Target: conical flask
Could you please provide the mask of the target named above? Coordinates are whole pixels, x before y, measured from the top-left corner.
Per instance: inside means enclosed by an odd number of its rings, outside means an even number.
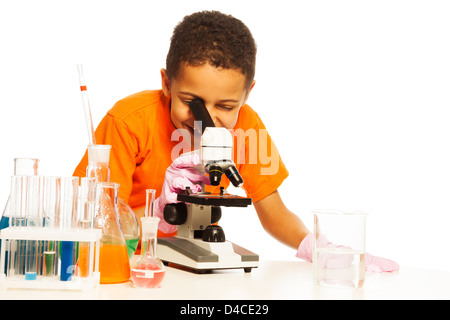
[[[118,207],[118,193],[119,185],[115,183],[106,182],[97,184],[96,193],[96,203],[95,228],[102,230],[102,237],[100,241],[100,260],[99,264],[100,274],[100,283],[119,283],[128,281],[130,274],[130,268],[126,245],[120,221]]]
[[[111,146],[109,145],[101,145],[97,144],[88,146],[88,166],[86,172],[86,176],[95,178],[96,182],[110,182],[110,176],[109,161]],[[139,223],[134,212],[126,202],[119,198],[118,203],[120,218],[127,247],[128,257],[131,258],[135,253],[139,240]]]

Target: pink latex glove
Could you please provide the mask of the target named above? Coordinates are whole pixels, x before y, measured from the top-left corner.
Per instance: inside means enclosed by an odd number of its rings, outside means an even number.
[[[195,193],[196,193],[202,190],[201,183],[206,184],[210,184],[209,178],[204,174],[200,173],[197,169],[193,168],[200,164],[201,160],[199,154],[193,152],[179,157],[173,161],[166,171],[165,177],[160,196],[155,201],[154,214],[161,219],[158,228],[158,229],[165,233],[172,233],[176,231],[176,226],[168,224],[164,219],[163,212],[166,205],[170,203],[177,203],[177,194],[183,191],[188,187]]]
[[[371,272],[378,272],[376,273],[399,271],[399,265],[395,262],[391,260],[379,257],[374,256],[370,254],[366,253],[365,258],[365,267],[366,271]],[[300,244],[296,255],[297,257],[309,262],[312,262],[313,248],[313,234],[309,233],[303,240]],[[333,259],[332,254],[326,262],[328,267],[339,267],[339,265],[346,264],[347,262],[340,259]],[[320,236],[318,241],[320,246],[326,245],[328,247],[340,247],[329,242],[324,236]]]

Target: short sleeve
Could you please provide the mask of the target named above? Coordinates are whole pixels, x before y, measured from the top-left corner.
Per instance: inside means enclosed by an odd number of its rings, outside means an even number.
[[[132,191],[133,177],[136,165],[136,158],[138,154],[138,146],[137,141],[133,134],[122,120],[118,119],[108,113],[102,120],[98,126],[95,133],[97,144],[107,144],[112,146],[110,154],[110,160],[109,164],[111,175],[109,180],[120,184],[119,189],[119,197],[128,202],[130,196]],[[85,176],[86,172],[86,168],[88,164],[87,153],[86,153],[74,172],[74,176]]]

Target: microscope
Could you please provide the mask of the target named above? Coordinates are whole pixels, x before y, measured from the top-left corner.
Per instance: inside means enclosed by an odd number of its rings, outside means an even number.
[[[178,203],[165,205],[164,218],[168,224],[177,225],[177,235],[173,237],[166,237],[158,238],[157,248],[158,256],[164,263],[184,267],[199,273],[206,273],[218,269],[231,269],[242,268],[246,272],[250,272],[254,268],[258,267],[259,259],[258,255],[246,249],[226,240],[224,230],[217,224],[222,215],[221,206],[232,207],[246,207],[252,204],[252,199],[230,194],[222,186],[219,193],[213,193],[205,192],[203,185],[202,192],[194,193],[188,188],[177,196]],[[202,122],[201,149],[193,152],[200,152],[202,163],[196,168],[201,172],[208,173],[211,185],[218,186],[224,174],[235,187],[242,187],[243,180],[232,160],[232,154],[233,140],[230,132],[225,128],[215,127],[202,99],[194,99],[188,104],[196,119]]]

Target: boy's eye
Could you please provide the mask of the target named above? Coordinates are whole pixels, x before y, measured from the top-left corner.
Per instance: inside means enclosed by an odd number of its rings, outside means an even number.
[[[219,105],[216,107],[218,107],[226,111],[230,111],[233,110],[234,107],[225,105]]]
[[[234,109],[234,106],[222,105],[217,105],[215,106],[221,109],[226,111],[230,111]],[[181,100],[185,105],[189,105],[194,99],[181,99]]]

